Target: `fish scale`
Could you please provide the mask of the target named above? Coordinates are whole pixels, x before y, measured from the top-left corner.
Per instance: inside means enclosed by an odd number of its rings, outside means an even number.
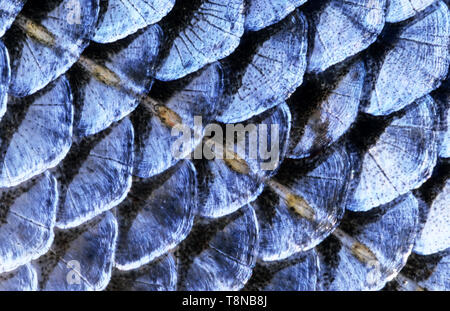
[[[257,0],[195,1],[153,0],[63,0],[41,1],[4,0],[0,5],[0,183],[3,201],[0,207],[0,290],[381,290],[450,290],[446,206],[448,191],[448,69],[449,39],[448,2],[432,0],[276,1]],[[249,131],[228,146],[218,132],[241,125]],[[174,131],[190,133],[187,145],[180,145]],[[243,146],[243,140],[253,137],[258,141],[255,159],[251,144]],[[268,147],[269,161],[261,145]],[[268,132],[259,130],[267,124]]]

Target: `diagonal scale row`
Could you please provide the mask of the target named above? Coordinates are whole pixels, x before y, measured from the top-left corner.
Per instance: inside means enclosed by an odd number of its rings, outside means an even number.
[[[90,45],[68,74],[72,91],[64,77],[53,76],[31,96],[21,99],[10,96],[3,119],[4,129],[23,130],[22,136],[5,131],[5,155],[36,153],[37,157],[11,159],[4,177],[6,187],[24,187],[22,183],[58,165],[51,173],[58,180],[56,194],[60,199],[52,227],[57,226],[54,247],[44,256],[30,265],[26,255],[0,275],[0,288],[47,289],[105,289],[112,274],[111,289],[117,289],[121,280],[128,280],[123,288],[216,290],[225,289],[380,289],[404,266],[414,244],[417,225],[417,207],[409,192],[419,187],[431,176],[441,144],[446,138],[443,124],[447,102],[437,95],[436,104],[430,96],[421,97],[438,87],[447,72],[448,63],[439,60],[448,53],[448,45],[413,39],[435,51],[427,53],[426,60],[436,55],[439,77],[429,85],[425,75],[413,81],[424,89],[381,115],[399,111],[386,117],[371,117],[368,104],[358,105],[371,78],[379,76],[372,62],[377,57],[370,48],[361,59],[350,54],[331,64],[333,80],[329,79],[330,70],[303,77],[306,65],[311,63],[311,55],[306,55],[306,31],[319,31],[310,14],[328,14],[326,9],[306,5],[305,14],[310,22],[308,27],[300,11],[292,12],[303,3],[297,3],[276,18],[288,17],[280,23],[268,21],[270,28],[244,35],[236,54],[219,54],[208,60],[196,54],[189,56],[196,65],[184,64],[180,74],[183,79],[167,83],[153,80],[169,57],[170,36],[185,39],[198,29],[190,28],[163,35],[159,25],[144,28],[164,18],[160,25],[170,25],[172,17],[158,17],[129,31],[131,36],[110,45]],[[191,162],[173,157],[168,150],[173,144],[172,129],[180,125],[195,128],[194,116],[200,115],[209,121],[219,120],[228,123],[279,124],[281,131],[279,162],[269,173],[261,168],[264,161],[251,159],[235,151],[236,158],[231,160],[211,159]],[[47,142],[50,155],[41,152],[42,143],[26,140],[32,130],[43,129],[41,137],[55,137],[64,131],[57,116],[29,109],[42,96],[65,84],[69,89],[58,94],[70,98],[70,104],[59,110],[75,119],[62,124],[71,130],[65,134],[65,147],[55,151],[50,148],[54,141]],[[433,6],[417,8],[417,18],[400,25],[394,39],[383,34],[377,45],[387,41],[400,49],[403,36],[426,20],[439,32],[430,38],[445,38],[448,9],[442,1]],[[288,98],[305,79],[305,87],[318,85],[327,96],[316,98],[312,108],[314,113],[302,115],[303,103]],[[31,39],[48,46],[51,32],[26,19],[20,25],[22,12],[16,23]],[[82,280],[80,287],[67,285],[66,274],[77,270],[68,264],[72,258],[88,260],[90,251],[98,256],[99,262],[82,262],[93,270],[72,275]],[[180,158],[188,157],[198,149],[214,145],[209,135],[202,127],[194,130],[197,135]],[[396,228],[406,230],[384,250],[378,243],[385,227],[392,225],[397,218],[405,221]],[[330,256],[338,256],[338,263],[323,261],[320,243],[327,237],[342,247]],[[421,239],[428,243],[426,226],[437,227],[432,204],[445,200],[438,196],[424,203],[430,208]],[[291,40],[292,29],[301,29],[295,60],[282,44]],[[7,98],[10,62],[7,50],[3,59],[3,92],[0,84],[0,96]],[[295,68],[273,66],[281,55],[269,53],[276,47],[288,54],[282,64],[293,60]],[[353,231],[374,213],[393,216],[382,216],[361,233]],[[205,14],[215,3],[199,1],[189,10]],[[213,231],[203,247],[196,246],[196,232],[204,232]],[[345,208],[359,212],[358,225],[353,225],[344,214]],[[250,94],[243,105],[228,98],[249,90]],[[281,89],[271,91],[264,84],[254,83],[260,77]],[[367,145],[354,138],[362,133],[373,140]],[[235,90],[233,75],[240,72],[244,77]],[[176,193],[177,185],[191,185],[192,190]],[[230,245],[223,245],[223,240],[238,235]],[[318,272],[320,266],[327,269],[327,277]],[[249,61],[239,63],[239,56],[244,54]],[[176,260],[166,253],[175,248]],[[131,187],[131,173],[138,176]],[[293,99],[301,98],[305,92],[301,90]],[[22,106],[27,108],[27,114],[20,116]],[[337,7],[345,15],[349,8]],[[406,46],[407,54],[417,46]],[[93,233],[100,228],[105,235]],[[346,276],[350,273],[355,277],[349,281]],[[347,1],[348,6],[362,6]],[[445,187],[437,191],[446,195]],[[104,213],[124,201],[118,208]],[[140,1],[127,1],[131,6]],[[257,50],[244,50],[253,45]],[[396,167],[395,175],[388,166]],[[357,117],[358,107],[364,111]],[[113,41],[127,36],[123,33]],[[112,100],[103,101],[105,94]],[[189,181],[179,181],[190,176]]]

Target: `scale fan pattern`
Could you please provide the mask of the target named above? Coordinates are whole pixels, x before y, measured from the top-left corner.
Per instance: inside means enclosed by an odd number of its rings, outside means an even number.
[[[0,0],[0,291],[247,291],[450,290],[450,1],[436,0]]]

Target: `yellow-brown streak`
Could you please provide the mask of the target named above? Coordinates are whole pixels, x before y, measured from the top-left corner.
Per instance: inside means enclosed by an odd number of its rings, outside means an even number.
[[[254,176],[254,178],[272,188],[279,196],[285,200],[289,208],[291,208],[302,217],[313,222],[315,219],[315,212],[311,206],[301,197],[292,192],[289,188],[271,179],[261,180],[259,176]],[[216,149],[213,150],[217,156],[220,155],[226,155],[222,160],[234,171],[244,175],[251,175],[251,170],[249,164],[237,154],[233,151],[228,149],[220,150],[220,145],[214,145]],[[205,141],[206,145],[210,146],[215,143],[210,139]]]
[[[148,96],[144,96],[140,99],[140,103],[146,108],[150,111],[155,114],[157,113],[156,108],[157,106],[161,106],[161,103],[154,99]]]
[[[338,227],[333,233],[334,236],[338,238],[343,245],[348,248],[355,257],[361,262],[365,264],[370,264],[374,262],[378,262],[376,255],[365,245],[356,240],[340,229]]]
[[[99,81],[109,86],[118,87],[121,85],[121,81],[117,74],[112,71],[106,67],[98,64],[92,60],[84,56],[81,56],[78,62],[81,65],[89,72]]]
[[[274,181],[270,180],[266,183],[273,188],[281,197],[285,199],[289,207],[293,208],[299,215],[308,219],[313,220],[315,214],[313,210],[303,198],[294,194],[286,187]],[[97,63],[91,59],[81,56],[78,63],[94,76],[97,80],[109,86],[117,87],[121,87],[121,80],[117,74],[106,67]],[[44,27],[21,15],[20,14],[16,20],[17,25],[21,27],[30,37],[48,46],[55,46],[55,36]],[[158,116],[165,125],[172,128],[183,123],[182,118],[174,111],[162,105],[150,97],[142,97],[141,102],[144,106]],[[232,151],[227,150],[224,160],[227,165],[233,170],[239,173],[246,175],[250,174],[250,168],[247,162]]]
[[[216,143],[213,139],[208,139],[203,142],[206,146],[215,153],[216,159],[222,159],[228,167],[234,171],[244,175],[248,175],[252,172],[247,162],[243,159],[235,152],[227,149],[224,150],[221,145]],[[214,148],[211,147],[214,145]]]
[[[298,214],[302,217],[313,222],[315,218],[315,212],[311,206],[301,197],[292,192],[289,188],[273,180],[268,180],[267,183],[280,197],[284,199],[289,208],[291,208]]]
[[[251,170],[247,162],[235,153],[231,151],[226,151],[226,155],[223,160],[227,165],[229,167],[234,171],[239,173],[243,175],[249,175],[251,171]]]
[[[158,116],[165,125],[171,128],[172,128],[178,125],[182,125],[183,121],[181,117],[174,111],[169,108],[166,107],[161,105],[158,105],[154,107]]]
[[[301,216],[311,221],[315,220],[315,212],[311,206],[301,197],[293,193],[286,187],[273,180],[261,181],[269,186],[281,197],[285,200],[288,206]],[[163,123],[170,128],[183,124],[182,118],[174,111],[164,106],[156,100],[147,96],[140,97],[140,103],[150,111],[160,118]],[[120,80],[116,74],[107,68],[98,64],[91,60],[82,56],[79,62],[84,68],[93,74],[96,79],[108,85],[115,86],[120,86]],[[220,150],[214,149],[217,156],[221,154],[226,165],[234,171],[244,175],[251,175],[251,170],[249,165],[246,161],[233,151],[229,150]],[[213,140],[206,140],[204,144],[212,144]],[[216,149],[219,146],[215,145]],[[259,179],[259,177],[254,178]]]
[[[114,87],[122,87],[126,89],[126,86],[121,86],[122,82],[118,75],[108,68],[82,55],[79,59],[78,63],[96,79],[106,85]],[[43,26],[38,24],[31,20],[19,14],[16,20],[16,24],[20,27],[32,38],[48,46],[54,46],[56,41],[54,35]],[[148,97],[141,97],[141,102],[149,109],[158,116],[165,125],[172,128],[183,123],[182,118],[177,113],[170,109],[161,105],[156,101]],[[131,94],[137,97],[139,96],[132,91],[126,90]]]
[[[148,96],[144,96],[140,99],[140,103],[147,109],[157,116],[161,120],[163,124],[170,128],[174,128],[175,126],[182,125],[183,121],[181,117],[174,111],[169,108],[164,106],[156,100]]]
[[[50,47],[54,46],[56,41],[55,36],[50,32],[43,26],[38,24],[31,20],[19,14],[14,23],[21,28],[28,36],[41,43]]]
[[[310,221],[314,221],[316,213],[306,200],[292,192],[289,188],[272,179],[260,181],[272,188],[281,198],[283,198],[289,207],[302,217]],[[374,262],[379,263],[379,262],[375,254],[365,245],[359,242],[340,229],[337,229],[332,233],[342,242],[359,261],[365,264],[373,264]],[[226,150],[227,156],[224,160],[227,165],[233,170],[244,175],[248,175],[251,173],[250,168],[244,159],[240,158],[237,154],[230,150]],[[223,150],[214,149],[216,155],[220,154],[224,154]],[[214,142],[210,139],[207,139],[204,144],[210,145]],[[221,147],[215,145],[216,149]],[[257,176],[256,179],[260,179]]]
[[[285,186],[273,180],[270,179],[261,181],[270,187],[282,198],[283,198],[289,207],[302,217],[310,221],[314,221],[315,217],[315,211],[302,197],[297,195]],[[183,124],[182,118],[174,111],[164,106],[157,101],[147,96],[140,97],[141,104],[143,105],[158,117],[167,126],[171,128]],[[359,261],[366,264],[372,262],[377,261],[376,257],[368,247],[356,241],[340,229],[336,229],[333,234],[344,244]],[[115,86],[120,86],[121,82],[119,77],[112,71],[105,67],[96,63],[88,58],[81,56],[79,63],[97,79],[106,85]],[[244,175],[250,175],[251,171],[250,167],[246,161],[233,151],[229,150],[220,150],[214,149],[216,154],[227,155],[222,159],[232,170]],[[209,138],[204,144],[211,144],[213,141]]]

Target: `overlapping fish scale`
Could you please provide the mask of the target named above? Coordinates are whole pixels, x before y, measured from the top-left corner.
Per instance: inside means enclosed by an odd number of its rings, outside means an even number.
[[[336,141],[349,130],[350,126],[355,122],[363,95],[363,87],[366,70],[362,61],[358,59],[356,61],[346,62],[334,67],[333,73],[327,72],[317,76],[310,77],[296,92],[288,101],[293,116],[291,134],[290,148],[288,158],[303,158],[319,154],[325,149]]]
[[[247,205],[233,214],[218,220],[207,220],[198,223],[188,238],[181,245],[177,251],[178,271],[178,290],[204,291],[236,290],[243,288],[251,276],[258,252],[258,243],[259,231],[255,213],[253,209]]]
[[[307,37],[308,25],[305,17],[298,9],[278,24],[257,33],[251,33],[244,37],[239,47],[232,55],[221,62],[224,66],[225,78],[224,95],[217,120],[224,123],[235,123],[244,121],[269,109],[286,100],[302,83],[306,67]]]
[[[300,253],[281,261],[269,262],[258,262],[253,271],[252,277],[245,286],[243,290],[258,291],[313,291],[317,290],[317,281],[319,274],[319,262],[317,252],[313,249],[304,253]]]
[[[357,176],[354,180],[354,185],[346,208],[353,211],[367,211],[377,206],[385,204],[406,193],[421,186],[431,175],[437,161],[437,144],[436,123],[437,115],[434,100],[429,96],[425,96],[400,114],[387,119],[378,119],[366,115],[362,115],[350,136],[352,141],[355,145],[361,162],[360,168],[356,172]]]
[[[0,273],[9,272],[35,259],[48,252],[54,238],[53,232],[55,224],[58,195],[56,183],[56,179],[50,173],[46,173],[41,176],[35,178],[14,188],[4,189],[0,191],[1,202],[0,213]]]
[[[173,249],[188,236],[191,230],[197,209],[197,184],[195,168],[190,161],[182,161],[162,174],[146,179],[136,179],[127,199],[118,207],[116,212],[119,225],[119,232],[115,262],[115,266],[121,270],[130,270],[138,268]]]
[[[164,31],[165,43],[163,47],[164,53],[155,72],[155,77],[160,80],[167,81],[179,79],[229,55],[237,48],[244,31],[244,0],[227,0],[219,2],[208,0],[190,0],[181,2],[169,14],[160,24]]]
[[[59,164],[55,171],[58,180],[59,194],[59,205],[57,217],[57,227],[63,229],[72,228],[84,223],[119,204],[127,196],[132,181],[134,132],[130,120],[125,119],[97,135],[82,139],[74,144],[66,158]]]
[[[367,78],[368,99],[364,106],[363,111],[376,116],[387,115],[400,110],[439,87],[441,83],[447,76],[449,65],[450,29],[450,16],[448,7],[444,2],[439,1],[408,22],[394,25],[386,28],[380,39],[369,52],[366,64],[369,71]]]
[[[310,46],[308,53],[308,72],[317,73],[321,72],[334,65],[366,49],[373,43],[374,43],[382,31],[385,24],[385,18],[386,0],[358,0],[348,1],[344,0],[334,1],[326,0],[328,1],[310,1],[305,6],[309,22],[310,35],[311,39],[309,44]]]
[[[213,63],[205,68],[180,80],[165,83],[161,82],[156,84],[150,94],[130,117],[133,123],[135,131],[135,150],[134,175],[143,178],[149,178],[163,172],[177,163],[182,159],[188,158],[197,145],[202,141],[204,134],[204,127],[216,117],[219,104],[219,100],[223,91],[223,81],[222,68],[219,63]]]
[[[24,98],[9,97],[7,104],[8,108],[0,123],[0,187],[10,187],[15,186],[55,166],[65,157],[71,146],[72,142],[73,107],[71,90],[66,77],[62,76],[38,93]]]
[[[275,1],[265,0],[249,0],[246,9],[245,30],[250,31],[257,31],[272,25],[278,22],[284,18],[298,7],[305,3],[308,0],[279,0]]]
[[[440,83],[447,77],[450,25],[447,5],[441,0],[395,0],[307,1],[228,0],[224,3],[207,0],[181,1],[167,0],[33,0],[1,0],[0,15],[0,77],[0,188],[0,290],[374,290],[384,288],[390,290],[450,290],[448,236],[448,82]],[[277,164],[267,171],[260,168],[265,162],[238,152],[233,160],[206,159],[186,160],[211,143],[212,131],[202,126],[217,119],[222,130],[234,123],[278,124],[281,134],[269,133],[271,140],[281,139]],[[183,128],[193,136],[179,144]],[[195,123],[194,115],[203,117],[203,125]],[[64,75],[69,69],[70,86]]]
[[[9,91],[11,95],[23,97],[37,92],[66,72],[79,58],[83,51],[88,45],[98,18],[99,6],[98,0],[62,0],[37,0],[28,2],[21,13],[16,19],[13,25],[4,36],[4,41],[10,53],[12,76]]]
[[[319,284],[321,290],[353,291],[358,290],[381,290],[385,284],[396,276],[404,266],[412,250],[417,233],[417,228],[419,220],[418,202],[413,195],[409,193],[388,204],[365,213],[349,213],[338,230],[317,248],[321,258]]]
[[[122,39],[135,32],[141,29],[158,22],[169,13],[175,4],[175,0],[100,0],[101,12],[97,26],[92,40],[101,43],[110,43]]]
[[[120,120],[132,112],[141,102],[141,98],[149,92],[153,83],[151,72],[160,51],[160,46],[162,38],[162,33],[158,24],[146,28],[120,41],[108,45],[93,44],[87,49],[81,58],[71,69],[68,74],[74,93],[75,117],[74,133],[79,136],[86,136],[95,134],[105,129],[113,123]]]
[[[289,189],[290,195],[283,197],[276,191],[279,189],[268,187],[251,205],[255,208],[260,228],[260,244],[259,259],[266,261],[281,260],[300,252],[306,251],[316,246],[334,231],[344,215],[345,209],[345,202],[348,195],[348,188],[351,181],[354,165],[352,156],[344,146],[339,146],[331,150],[312,163],[295,160],[286,160],[281,167],[279,172],[274,178],[278,183]]]
[[[32,263],[37,271],[39,290],[60,291],[101,290],[105,289],[109,282],[113,265],[117,235],[117,221],[112,213],[106,211],[106,213],[83,225],[73,229],[67,230],[58,230],[55,234],[55,240],[49,252]]]
[[[232,137],[223,137],[216,134],[223,129],[210,128],[205,135],[214,135],[199,147],[202,158],[194,162],[198,172],[199,186],[199,215],[206,217],[220,217],[231,213],[256,199],[264,188],[264,182],[276,173],[285,156],[288,146],[291,117],[288,106],[284,103],[272,109],[241,124],[229,125],[224,126],[223,134],[227,136],[226,132],[235,132]],[[225,139],[230,146],[221,147]],[[212,149],[221,150],[221,151],[210,154]],[[250,143],[245,143],[247,138]],[[265,131],[260,130],[265,127]]]

